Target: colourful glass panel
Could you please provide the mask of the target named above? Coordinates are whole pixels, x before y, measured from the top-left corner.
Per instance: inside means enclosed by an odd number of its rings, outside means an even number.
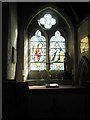
[[[51,37],[50,42],[50,47],[49,51],[50,59],[50,70],[64,70],[64,64],[65,50],[65,40],[63,36],[60,35],[62,34],[58,31],[56,31],[55,34],[55,36]]]
[[[46,62],[46,40],[44,36],[42,36],[40,31],[38,30],[37,30],[34,36],[31,37],[30,46],[30,70],[46,70],[46,64],[45,66]]]
[[[87,35],[86,38],[85,36],[82,40],[81,38],[80,47],[81,53],[88,52],[89,50],[89,40]]]

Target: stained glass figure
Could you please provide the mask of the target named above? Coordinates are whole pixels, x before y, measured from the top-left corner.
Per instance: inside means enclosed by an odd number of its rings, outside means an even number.
[[[51,26],[56,24],[56,19],[52,18],[53,17],[49,14],[45,14],[43,18],[42,16],[42,18],[38,20],[38,24],[41,25],[42,25],[47,29],[48,29],[52,28],[53,27]]]
[[[45,66],[46,60],[46,40],[44,36],[42,36],[40,31],[38,30],[37,30],[34,36],[31,37],[30,44],[30,70],[45,70],[46,68],[46,64]]]
[[[56,31],[55,34],[55,36],[51,37],[50,42],[50,48],[49,52],[50,58],[50,70],[64,70],[64,64],[65,50],[65,39],[62,35],[61,37],[61,33],[58,31]]]

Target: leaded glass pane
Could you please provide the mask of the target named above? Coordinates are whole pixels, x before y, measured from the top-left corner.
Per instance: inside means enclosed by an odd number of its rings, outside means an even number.
[[[40,63],[36,62],[38,63],[31,63],[30,70],[37,70],[41,71],[42,70],[46,70],[46,63],[42,63],[38,62]]]
[[[81,38],[80,47],[81,53],[87,52],[89,49],[89,40],[87,35],[86,38],[85,36],[82,40]]]
[[[51,14],[45,14],[44,17],[43,17],[38,20],[38,24],[41,25],[42,25],[47,29],[48,29],[52,28],[53,27],[51,26],[56,24],[56,19],[54,18],[52,18]]]
[[[30,59],[31,57],[30,61],[33,62],[46,62],[46,56],[44,55],[39,56],[41,55],[31,55]]]
[[[31,37],[30,46],[30,64],[31,62],[30,66],[30,70],[46,70],[46,64],[45,66],[46,60],[46,40],[44,36],[42,36],[40,31],[38,30],[37,30],[34,36]]]
[[[50,66],[50,70],[64,70],[64,63],[52,63]]]
[[[62,55],[63,56],[60,55],[56,55],[58,56],[53,57],[55,56],[50,56],[51,62],[50,60],[51,63],[56,62],[64,62],[64,57],[66,56]]]
[[[62,34],[58,31],[56,31],[55,34],[55,36],[51,37],[50,42],[49,57],[50,55],[50,70],[64,70],[64,64],[65,50],[65,40],[63,36],[60,35]]]

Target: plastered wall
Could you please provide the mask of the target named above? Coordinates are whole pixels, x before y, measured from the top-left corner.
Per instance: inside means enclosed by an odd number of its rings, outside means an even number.
[[[11,3],[9,5],[9,15],[8,30],[8,40],[7,55],[7,79],[11,80],[14,79],[15,79],[16,65],[16,61],[15,64],[12,60],[12,48],[13,46],[15,50],[14,53],[16,54],[14,58],[14,59],[18,59],[16,58],[17,56],[16,57],[17,53],[17,43],[18,31],[18,27],[17,12],[17,5],[14,3],[15,4]]]

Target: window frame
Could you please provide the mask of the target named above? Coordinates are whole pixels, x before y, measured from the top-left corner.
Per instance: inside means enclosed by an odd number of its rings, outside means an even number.
[[[57,30],[57,26],[56,29],[54,29],[52,33],[53,34],[49,34],[52,30],[49,30],[45,31],[38,27],[36,27],[31,33],[30,35],[29,33],[29,41],[30,43],[30,39],[33,35],[33,32],[34,34],[37,29],[41,31],[42,35],[46,38],[46,70],[41,71],[43,70],[36,70],[32,71],[31,69],[31,72],[29,68],[29,70],[28,79],[32,81],[41,81],[42,77],[41,78],[42,74],[44,74],[43,81],[47,81],[49,79],[54,79],[46,76],[49,76],[49,74],[55,77],[53,78],[56,80],[56,76],[55,78],[56,74],[58,74],[58,79],[57,77],[58,81],[60,77],[62,80],[62,75],[64,72],[64,70],[59,71],[61,70],[56,70],[50,71],[50,67],[49,64],[50,66],[49,59],[49,49],[50,39],[54,34],[56,30],[60,31],[61,35],[65,38],[65,47],[67,52],[67,42],[65,33],[59,28]],[[30,50],[29,48],[28,50]]]

